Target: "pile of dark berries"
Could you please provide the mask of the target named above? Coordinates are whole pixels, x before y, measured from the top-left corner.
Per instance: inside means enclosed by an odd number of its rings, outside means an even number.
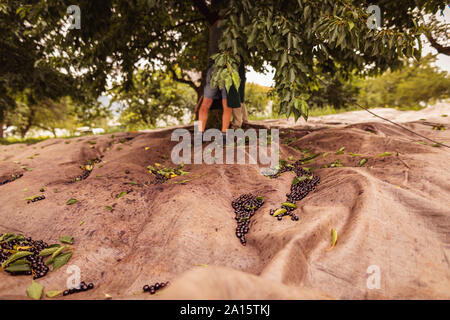
[[[159,173],[155,170],[152,170],[153,175],[155,176],[153,182],[152,180],[152,184],[162,184],[168,180],[170,179],[164,175]]]
[[[33,279],[37,279],[45,276],[49,272],[49,267],[44,264],[43,257],[39,256],[40,251],[48,247],[48,244],[40,240],[35,241],[31,238],[26,238],[22,236],[13,236],[8,239],[8,237],[1,242],[0,243],[0,263],[2,263],[9,258],[13,254],[5,250],[14,250],[18,247],[25,247],[24,251],[34,252],[33,254],[22,258],[27,261],[30,266],[31,270],[28,271],[12,272],[5,270],[8,273],[12,275],[33,275]]]
[[[291,186],[290,193],[286,194],[286,201],[293,204],[298,201],[306,197],[311,191],[315,190],[315,187],[320,183],[320,178],[302,169],[302,164],[301,160],[299,160],[287,168],[290,170],[285,170],[282,172],[289,171],[293,171],[296,175],[297,178],[301,178],[297,183],[292,182]],[[277,215],[276,218],[281,221],[283,216],[291,216],[291,220],[296,221],[300,219],[292,212],[296,209],[290,206],[282,205],[281,208],[286,210],[286,212]],[[276,211],[277,210],[271,209],[269,214],[273,216]],[[286,169],[286,166],[281,167]]]
[[[283,173],[288,171],[292,171],[293,168],[289,166],[283,165],[282,165],[279,170],[275,174],[269,175],[267,176],[270,178],[277,178]]]
[[[183,163],[174,168],[170,167],[164,167],[163,168],[161,164],[154,164],[159,166],[159,168],[157,169],[150,165],[146,168],[149,170],[149,173],[153,174],[154,178],[151,182],[151,184],[161,184],[172,178],[172,175],[180,176],[181,175],[187,174],[190,172],[186,172],[181,169],[181,168],[185,167]]]
[[[38,201],[43,200],[45,199],[45,195],[40,195],[42,196],[38,196],[34,197],[26,202],[28,203],[28,204],[32,202],[34,202]]]
[[[168,286],[169,282],[163,282],[161,283],[156,283],[153,285],[145,285],[143,286],[143,290],[144,292],[148,292],[153,295],[154,294],[159,290],[164,288],[164,287]]]
[[[90,290],[94,288],[94,284],[92,283],[87,284],[83,281],[82,283],[81,281],[79,288],[74,288],[68,289],[63,292],[63,296],[65,296],[76,293]]]
[[[18,174],[13,174],[10,176],[12,177],[3,181],[0,181],[0,185],[3,185],[7,183],[12,182],[22,177],[23,175],[23,173],[16,173]]]
[[[249,230],[250,219],[258,209],[262,206],[264,202],[262,197],[258,197],[252,194],[244,194],[232,201],[232,206],[235,211],[235,219],[237,222],[236,232],[236,236],[240,239],[242,245],[246,245],[245,233],[246,235]]]

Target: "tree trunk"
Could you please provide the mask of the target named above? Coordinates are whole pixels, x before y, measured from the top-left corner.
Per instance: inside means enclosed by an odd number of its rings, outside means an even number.
[[[221,130],[222,126],[222,113],[223,111],[221,98],[217,99],[215,99],[212,104],[208,115],[208,118],[205,129],[213,128]],[[209,41],[218,41],[217,37],[217,33],[213,33],[211,30],[211,25],[210,28],[210,34]],[[206,81],[206,72],[204,72],[204,76],[201,78],[205,79],[205,83]],[[208,66],[209,64],[209,56],[208,58]]]
[[[29,131],[33,124],[35,115],[35,111],[32,107],[31,110],[31,111],[29,116],[27,122],[26,126],[24,127],[20,130],[21,138],[24,139],[27,132]]]
[[[4,126],[3,122],[0,122],[0,139],[4,138]]]

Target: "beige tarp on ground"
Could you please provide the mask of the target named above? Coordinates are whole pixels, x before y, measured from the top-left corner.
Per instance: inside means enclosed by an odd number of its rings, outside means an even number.
[[[106,292],[115,299],[313,299],[450,298],[450,149],[416,143],[424,140],[389,124],[355,119],[351,125],[325,125],[326,119],[314,120],[306,128],[301,125],[281,130],[281,140],[294,137],[300,138],[288,145],[281,144],[281,158],[302,157],[294,147],[309,148],[311,152],[330,153],[325,157],[319,156],[314,164],[321,181],[316,190],[298,203],[298,223],[286,218],[279,222],[267,213],[284,201],[293,177],[293,173],[284,173],[278,180],[261,176],[258,165],[186,165],[184,169],[191,173],[160,185],[145,185],[151,178],[145,167],[156,162],[170,166],[170,150],[177,142],[169,142],[171,130],[66,139],[55,139],[28,146],[20,145],[0,146],[0,182],[14,172],[24,172],[24,177],[0,187],[0,232],[16,232],[52,243],[65,234],[75,237],[74,254],[69,263],[80,267],[83,281],[96,283],[95,290],[68,296],[75,299],[103,299]],[[266,202],[253,217],[246,247],[242,246],[235,235],[235,222],[231,201],[241,194],[248,192],[263,196]],[[25,299],[25,290],[31,282],[31,277],[13,277],[0,272],[0,298]],[[432,130],[431,126],[417,121],[406,124],[409,128],[450,145],[450,131]],[[64,267],[38,280],[48,290],[64,289],[68,275]],[[87,160],[102,156],[103,160],[86,180],[70,184],[70,180],[81,173],[79,166]],[[172,284],[155,296],[141,293],[142,285],[168,280]],[[380,271],[380,289],[367,288],[368,266],[378,266]],[[29,204],[23,199],[40,193],[40,187],[46,187],[45,200]],[[333,250],[327,251],[331,243],[331,227],[338,231],[338,242]],[[345,167],[322,168],[338,158]],[[348,154],[360,154],[369,161],[361,168],[356,167],[361,157]],[[432,119],[449,127],[449,116]],[[115,195],[130,188],[133,192],[119,199]],[[66,200],[77,198],[79,203],[68,206]],[[345,155],[334,154],[345,145]],[[171,182],[192,179],[186,185]],[[259,125],[277,125],[272,122],[260,122]],[[391,152],[391,156],[379,157],[383,152]],[[27,172],[21,166],[34,169]],[[132,180],[139,185],[126,184]]]

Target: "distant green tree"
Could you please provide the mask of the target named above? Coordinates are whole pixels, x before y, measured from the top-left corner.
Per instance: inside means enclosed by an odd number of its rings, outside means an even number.
[[[247,83],[245,89],[245,103],[247,110],[249,114],[261,113],[265,112],[269,101],[268,91],[269,93],[270,88],[264,87],[254,83]]]
[[[97,101],[91,101],[90,105],[74,101],[69,97],[63,97],[56,100],[45,98],[35,101],[28,88],[26,90],[14,96],[16,105],[14,112],[10,112],[5,118],[6,125],[15,127],[13,133],[24,138],[31,128],[36,128],[49,131],[56,137],[56,129],[67,129],[72,135],[78,126],[92,126],[101,122],[101,119],[106,119],[110,114],[110,110]]]
[[[121,86],[109,91],[113,98],[110,103],[118,102],[122,105],[119,121],[129,129],[136,129],[154,127],[157,125],[158,120],[167,121],[171,119],[181,120],[186,113],[192,111],[196,103],[196,92],[192,88],[185,84],[174,81],[173,76],[169,73],[165,73],[161,71],[151,74],[141,70],[133,78],[133,90],[124,90]]]
[[[388,71],[378,78],[370,78],[360,81],[358,85],[361,89],[360,94],[358,99],[361,104],[370,107],[394,107],[408,109],[417,109],[426,104],[432,103],[437,100],[442,99],[447,99],[450,95],[450,75],[445,71],[439,70],[434,64],[436,57],[430,54],[418,61],[414,61],[400,70],[394,71]]]

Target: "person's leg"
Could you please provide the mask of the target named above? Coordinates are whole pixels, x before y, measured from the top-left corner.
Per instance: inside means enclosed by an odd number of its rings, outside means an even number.
[[[246,108],[245,103],[243,103],[241,104],[242,116],[242,123],[247,123],[248,121],[248,113]]]
[[[205,128],[208,117],[208,113],[213,101],[213,99],[212,98],[204,97],[202,103],[200,107],[199,114],[199,120],[201,123],[201,127],[200,131],[203,132],[205,131]]]
[[[242,116],[243,118],[242,108],[232,108],[232,112],[233,118],[231,125],[233,129],[236,129],[241,128],[243,119]]]
[[[229,127],[232,113],[232,108],[228,107],[227,103],[227,99],[222,99],[223,110],[222,121],[222,133],[226,133],[226,131]]]

